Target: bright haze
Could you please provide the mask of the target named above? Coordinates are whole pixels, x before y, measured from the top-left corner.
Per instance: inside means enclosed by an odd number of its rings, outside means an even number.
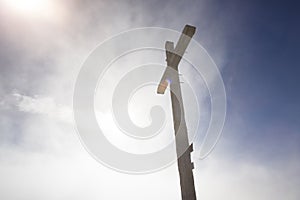
[[[200,160],[196,151],[192,156],[195,163],[195,182],[198,199],[215,200],[223,199],[238,200],[266,200],[298,200],[300,196],[299,186],[300,166],[300,101],[299,86],[300,64],[299,55],[300,49],[299,4],[286,1],[263,2],[256,0],[251,1],[221,0],[182,1],[166,0],[119,1],[47,0],[0,0],[0,199],[10,200],[25,199],[63,200],[67,199],[108,200],[123,200],[181,199],[177,167],[175,164],[159,172],[143,175],[134,175],[119,173],[100,164],[87,152],[80,142],[72,117],[72,100],[75,81],[82,64],[92,50],[100,43],[111,36],[132,28],[147,27],[162,27],[181,31],[186,23],[198,27],[194,38],[203,45],[218,66],[223,78],[227,95],[227,116],[221,139],[212,153],[205,160]],[[163,103],[170,102],[166,96]],[[142,99],[141,94],[136,99]]]

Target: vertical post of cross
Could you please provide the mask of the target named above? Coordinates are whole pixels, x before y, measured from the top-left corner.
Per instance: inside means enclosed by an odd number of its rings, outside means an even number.
[[[183,55],[189,43],[195,32],[196,28],[190,25],[186,25],[181,35],[175,48],[173,42],[167,41],[165,45],[166,50],[166,54],[167,68],[164,73],[160,83],[157,90],[157,94],[164,94],[164,93],[169,83],[170,84],[173,119],[173,123],[175,135],[176,136],[180,135],[180,137],[175,137],[176,143],[176,149],[178,158],[177,162],[178,166],[180,180],[181,192],[182,200],[196,200],[196,195],[194,182],[193,169],[194,167],[191,161],[191,153],[193,150],[193,145],[189,146],[188,134],[184,115],[183,102],[180,83],[178,70],[178,66]],[[181,151],[184,149],[183,155]]]

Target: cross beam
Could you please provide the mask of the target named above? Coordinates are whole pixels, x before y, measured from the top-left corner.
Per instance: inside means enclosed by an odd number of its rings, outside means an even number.
[[[184,116],[183,103],[179,78],[178,66],[185,51],[189,43],[195,32],[196,28],[190,25],[186,25],[179,39],[175,48],[173,42],[167,41],[165,45],[166,51],[166,55],[167,67],[163,75],[160,83],[157,90],[157,94],[164,94],[165,91],[168,85],[170,85],[173,116],[173,121],[175,136],[180,135],[180,137],[175,137],[176,143],[176,149],[177,155],[183,154],[179,157],[177,162],[178,166],[180,180],[181,192],[182,200],[196,200],[196,195],[194,183],[193,170],[194,166],[191,160],[191,153],[193,150],[193,145],[189,146],[189,142],[188,137],[186,124]],[[183,149],[187,151],[182,154]]]

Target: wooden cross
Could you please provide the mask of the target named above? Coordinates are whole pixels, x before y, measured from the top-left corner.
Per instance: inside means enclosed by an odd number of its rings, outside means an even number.
[[[180,135],[180,137],[176,137],[176,148],[177,156],[179,157],[177,162],[178,166],[180,180],[181,192],[182,200],[196,200],[196,195],[194,183],[193,171],[194,165],[191,161],[191,153],[193,150],[193,145],[190,146],[189,143],[186,124],[184,116],[183,102],[182,97],[178,70],[178,66],[185,51],[188,45],[196,30],[196,28],[190,25],[186,25],[179,39],[175,48],[173,42],[167,41],[165,45],[167,66],[157,90],[157,94],[164,94],[165,91],[168,85],[170,85],[172,106],[173,117],[174,131],[176,136]],[[182,154],[183,149],[186,151]]]

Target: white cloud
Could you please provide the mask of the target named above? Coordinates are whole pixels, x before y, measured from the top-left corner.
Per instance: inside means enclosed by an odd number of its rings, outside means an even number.
[[[24,95],[17,93],[13,93],[12,96],[15,97],[15,103],[19,111],[26,112],[34,114],[40,114],[45,115],[53,119],[58,120],[65,122],[71,123],[73,118],[72,114],[72,110],[71,107],[66,106],[57,104],[53,98],[49,97],[45,97],[39,96],[37,95],[32,97]]]
[[[299,198],[300,194],[298,187],[300,182],[296,174],[298,174],[300,163],[292,157],[287,157],[287,162],[283,164],[279,163],[268,164],[264,163],[259,163],[258,161],[245,159],[237,160],[231,160],[226,157],[217,156],[211,159],[205,160],[200,163],[196,173],[196,177],[198,181],[198,194],[199,199],[206,199],[211,200],[226,199],[239,200],[237,199],[250,200],[254,199],[261,200],[269,199],[278,200],[282,199],[291,200],[295,200]]]

